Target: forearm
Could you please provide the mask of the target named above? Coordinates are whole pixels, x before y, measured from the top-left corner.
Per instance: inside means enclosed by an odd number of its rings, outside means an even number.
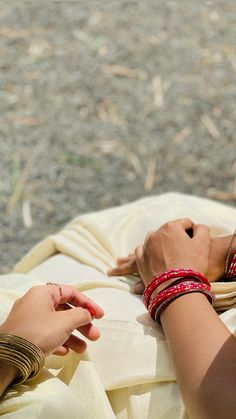
[[[184,402],[191,419],[223,419],[235,418],[236,414],[236,340],[220,319],[207,300],[205,296],[199,293],[185,295],[177,299],[166,308],[161,316],[161,320],[164,331],[168,341],[176,373],[177,381],[181,391]]]
[[[0,359],[0,398],[4,392],[7,388],[17,376],[17,370],[14,366],[7,362]]]

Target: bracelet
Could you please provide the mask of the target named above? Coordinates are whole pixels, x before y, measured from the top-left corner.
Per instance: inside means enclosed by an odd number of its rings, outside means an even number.
[[[231,280],[235,278],[236,276],[236,250],[232,255],[230,259],[229,259],[227,272],[226,274],[226,278],[227,280]]]
[[[12,385],[20,384],[24,382],[37,376],[40,370],[43,366],[45,361],[45,357],[41,349],[32,343],[25,339],[21,337],[14,335],[6,333],[0,333],[0,359],[7,361],[13,365],[18,369],[20,373],[18,377],[13,381]]]
[[[190,293],[199,292],[205,295],[208,299],[212,306],[215,298],[214,293],[208,290],[204,290],[196,289],[193,288],[188,290],[180,292],[176,295],[172,297],[169,298],[169,300],[165,301],[161,304],[160,304],[155,313],[155,321],[157,321],[161,326],[160,316],[161,314],[168,305],[173,301],[182,296]]]
[[[211,291],[211,287],[205,284],[189,280],[190,281],[184,281],[178,285],[172,286],[161,292],[156,296],[152,300],[148,308],[148,311],[151,317],[155,320],[157,316],[156,314],[157,310],[159,315],[161,306],[163,309],[167,307],[167,305],[175,299],[184,294],[191,292],[199,292],[206,293],[208,297]],[[213,303],[213,298],[210,298],[210,302]]]
[[[231,254],[232,246],[236,236],[236,228],[231,239],[227,252],[226,256],[225,269],[225,273],[224,271],[226,279],[230,279],[228,277],[228,273],[230,265]]]
[[[167,271],[164,272],[156,276],[153,276],[151,281],[147,286],[144,291],[143,296],[143,300],[144,304],[148,309],[153,292],[163,283],[171,279],[180,278],[186,278],[193,279],[197,281],[205,284],[209,286],[210,284],[208,280],[202,274],[191,269],[184,268],[182,269],[174,269]]]

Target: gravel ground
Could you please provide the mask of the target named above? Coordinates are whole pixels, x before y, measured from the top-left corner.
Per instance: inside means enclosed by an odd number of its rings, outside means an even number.
[[[61,1],[1,1],[0,16],[0,176],[1,243],[0,272],[6,272],[34,243],[47,234],[55,231],[77,214],[128,202],[143,196],[172,190],[213,197],[236,205],[236,143],[235,139],[236,99],[235,73],[236,67],[236,13],[234,0],[196,1],[119,0]]]

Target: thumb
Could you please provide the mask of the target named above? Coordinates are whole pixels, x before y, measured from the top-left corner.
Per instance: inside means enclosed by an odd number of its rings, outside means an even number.
[[[82,326],[84,326],[92,322],[93,318],[88,310],[81,307],[77,307],[62,311],[60,312],[61,320],[63,323],[64,328],[70,333],[71,333],[76,329]]]

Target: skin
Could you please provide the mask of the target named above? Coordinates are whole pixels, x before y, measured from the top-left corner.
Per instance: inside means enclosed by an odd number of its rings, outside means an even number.
[[[178,384],[188,413],[191,419],[232,419],[236,417],[236,339],[225,326],[204,295],[198,293],[181,296],[168,305],[161,315],[161,323],[169,345]],[[159,230],[148,235],[143,246],[139,246],[135,251],[136,268],[145,286],[149,283],[152,276],[173,268],[191,268],[207,276],[209,272],[212,245],[208,228],[201,225],[194,225],[190,219],[181,219],[162,226]],[[220,261],[215,278],[223,273],[221,251],[219,255]],[[187,233],[189,228],[193,228],[193,236],[191,239]],[[225,247],[222,252],[225,258]]]
[[[210,282],[214,282],[219,280],[224,276],[225,261],[227,252],[232,236],[226,236],[222,237],[211,239],[210,243],[208,265],[207,271],[206,275]],[[127,257],[122,257],[117,259],[117,265],[112,269],[108,271],[108,275],[113,276],[119,276],[133,274],[138,274],[138,271],[135,252],[131,252]],[[142,279],[137,281],[134,287],[134,292],[138,294],[142,294],[144,290],[145,286]]]
[[[30,289],[23,297],[18,299],[14,304],[6,320],[0,327],[0,333],[8,333],[20,336],[33,343],[41,349],[46,357],[52,353],[58,355],[66,355],[70,349],[78,353],[83,353],[87,346],[84,340],[72,334],[74,330],[78,330],[81,335],[92,341],[97,340],[100,335],[99,331],[92,323],[93,318],[100,319],[104,314],[103,310],[94,302],[71,286],[65,285],[61,285],[62,296],[61,297],[59,287],[55,285],[48,285],[46,286],[37,286]],[[4,361],[0,360],[0,396],[18,375],[18,370],[9,363]]]

